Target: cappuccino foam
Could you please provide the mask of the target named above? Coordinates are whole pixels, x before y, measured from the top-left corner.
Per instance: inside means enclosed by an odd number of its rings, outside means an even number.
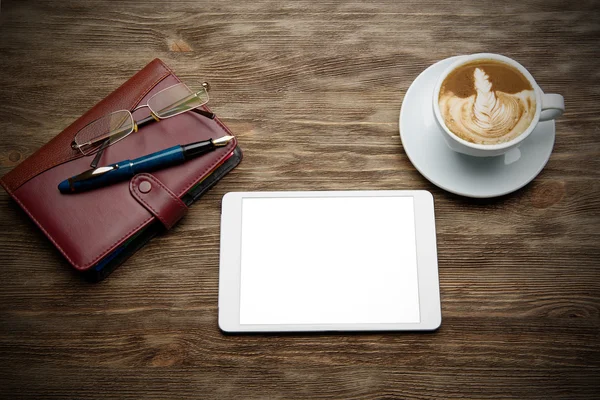
[[[536,115],[536,100],[535,93],[529,80],[517,69],[503,62],[492,60],[478,60],[460,66],[451,72],[442,83],[438,100],[441,114],[448,129],[461,138],[472,143],[492,145],[511,141],[527,130]]]

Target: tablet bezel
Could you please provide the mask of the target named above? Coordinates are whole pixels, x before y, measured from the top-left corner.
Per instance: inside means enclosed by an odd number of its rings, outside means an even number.
[[[432,195],[426,191],[312,191],[308,192],[298,191],[288,191],[284,192],[232,192],[225,194],[222,201],[221,222],[218,308],[218,322],[221,330],[232,333],[253,332],[354,331],[401,331],[434,330],[440,327],[441,317],[434,207]],[[419,286],[420,322],[416,323],[295,324],[240,324],[241,233],[242,209],[242,199],[247,198],[332,197],[401,197],[414,198],[415,229],[417,252],[417,269]]]

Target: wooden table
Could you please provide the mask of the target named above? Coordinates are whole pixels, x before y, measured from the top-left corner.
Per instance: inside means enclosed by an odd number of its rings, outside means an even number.
[[[561,0],[481,1],[254,1],[31,1],[3,0],[0,16],[0,173],[5,174],[152,59],[159,56],[190,84],[208,80],[212,85],[210,106],[236,133],[245,155],[243,162],[204,197],[172,231],[152,241],[100,285],[82,281],[4,191],[0,193],[0,393],[1,399],[282,398],[413,398],[460,399],[540,398],[588,399],[600,396],[600,61],[600,7],[597,1],[565,2]],[[237,190],[315,190],[320,189],[426,189],[435,196],[443,325],[436,333],[397,333],[224,336],[218,329],[217,316],[220,199],[225,192]],[[556,147],[547,165],[533,182],[509,196],[486,200],[473,200],[446,193],[423,178],[408,160],[399,137],[398,115],[406,90],[417,75],[434,62],[453,55],[482,51],[504,53],[527,66],[545,90],[564,94],[568,111],[557,123]]]

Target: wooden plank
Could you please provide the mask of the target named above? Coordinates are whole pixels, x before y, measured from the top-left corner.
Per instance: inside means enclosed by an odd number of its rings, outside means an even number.
[[[390,398],[459,399],[540,398],[589,399],[600,393],[600,106],[600,63],[597,56],[600,39],[600,5],[595,1],[523,0],[519,2],[420,0],[362,2],[358,1],[148,1],[3,0],[0,8],[0,175],[8,172],[152,59],[159,56],[192,86],[208,79],[212,86],[210,105],[238,137],[244,153],[244,162],[206,195],[172,231],[153,240],[105,281],[96,285],[83,282],[6,193],[0,193],[0,389],[0,398],[156,399],[207,398]],[[230,190],[353,190],[357,189],[430,189],[435,198],[443,319],[442,329],[432,334],[226,335],[217,330],[217,310],[220,198]],[[476,200],[453,195],[435,187],[416,171],[405,154],[398,132],[399,111],[407,89],[421,71],[444,57],[487,50],[512,56],[530,69],[544,91],[564,94],[568,111],[558,123],[553,155],[539,177],[521,190],[498,199]]]

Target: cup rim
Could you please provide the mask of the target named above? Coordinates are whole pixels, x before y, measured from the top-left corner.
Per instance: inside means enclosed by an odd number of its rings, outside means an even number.
[[[503,55],[494,53],[476,53],[474,54],[461,56],[444,70],[438,79],[433,94],[433,101],[434,115],[438,123],[442,128],[451,138],[464,146],[474,149],[495,151],[509,148],[521,142],[527,138],[535,128],[539,121],[541,113],[541,90],[530,72],[522,65],[513,59]],[[489,59],[504,62],[520,71],[529,81],[533,88],[536,99],[536,111],[534,117],[526,130],[515,138],[510,141],[497,144],[483,144],[473,143],[463,139],[452,132],[446,125],[441,115],[438,99],[441,86],[446,77],[455,69],[462,65],[480,59]]]

